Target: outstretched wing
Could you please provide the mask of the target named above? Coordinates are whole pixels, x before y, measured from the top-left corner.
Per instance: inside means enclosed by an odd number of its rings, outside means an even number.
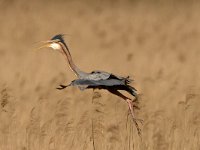
[[[137,95],[136,90],[135,88],[131,86],[126,83],[126,80],[113,79],[101,80],[92,80],[82,79],[78,79],[73,81],[72,81],[70,85],[71,86],[76,86],[80,89],[83,90],[87,88],[94,88],[105,89],[109,89],[124,90],[130,93],[131,95],[135,96]]]
[[[94,71],[92,72],[83,78],[77,79],[73,81],[68,85],[67,86],[63,85],[59,85],[61,86],[57,89],[63,89],[69,86],[76,86],[80,89],[83,90],[87,88],[92,88],[107,89],[107,90],[111,89],[120,90],[124,90],[128,92],[134,96],[136,96],[136,89],[133,87],[129,85],[132,80],[128,77],[123,77],[117,76],[113,74],[102,71]]]

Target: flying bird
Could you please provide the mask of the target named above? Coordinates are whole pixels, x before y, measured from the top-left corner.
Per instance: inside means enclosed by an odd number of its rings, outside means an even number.
[[[114,74],[103,71],[93,71],[89,73],[83,71],[78,68],[74,63],[68,47],[65,41],[64,40],[63,34],[57,34],[59,35],[55,35],[52,39],[47,41],[43,41],[44,45],[39,48],[49,47],[62,53],[68,62],[70,68],[74,73],[77,77],[77,79],[73,80],[70,84],[66,85],[60,85],[59,90],[65,89],[67,87],[71,86],[75,86],[82,90],[89,89],[103,89],[107,90],[113,94],[114,94],[120,97],[127,102],[132,118],[136,126],[139,136],[141,133],[141,131],[137,122],[142,120],[135,118],[134,108],[139,108],[133,103],[137,101],[138,96],[136,92],[137,90],[132,86],[130,84],[132,80],[128,77],[123,77],[115,75]],[[118,91],[120,91],[121,90],[126,91],[134,97],[134,99],[129,98]]]

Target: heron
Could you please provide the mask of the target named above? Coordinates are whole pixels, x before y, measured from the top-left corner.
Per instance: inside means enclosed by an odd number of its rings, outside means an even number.
[[[138,134],[140,135],[141,134],[141,130],[138,124],[138,121],[142,122],[142,120],[135,117],[135,113],[133,109],[138,108],[133,102],[137,102],[138,98],[137,90],[132,86],[129,84],[133,81],[129,76],[125,77],[118,76],[112,73],[110,73],[103,71],[93,71],[89,73],[83,71],[78,68],[75,64],[73,60],[69,49],[64,39],[64,35],[62,34],[58,34],[53,37],[49,40],[45,41],[41,41],[44,43],[39,49],[46,47],[49,47],[53,49],[62,53],[66,59],[70,68],[74,73],[76,75],[77,79],[73,80],[70,84],[66,85],[61,84],[57,89],[62,90],[70,86],[75,86],[79,88],[80,90],[91,89],[104,89],[108,91],[113,94],[118,96],[127,102],[130,113],[132,117],[132,119],[136,126]],[[133,99],[132,99],[126,96],[120,92],[121,90],[127,92],[135,98]]]

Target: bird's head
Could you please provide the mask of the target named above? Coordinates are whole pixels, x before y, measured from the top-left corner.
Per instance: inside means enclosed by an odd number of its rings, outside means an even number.
[[[63,34],[60,34],[56,35],[52,38],[51,39],[46,41],[43,41],[41,42],[45,44],[38,48],[40,49],[45,47],[49,47],[55,50],[60,50],[61,48],[61,44],[62,44],[66,45],[64,41],[63,35],[64,36]]]

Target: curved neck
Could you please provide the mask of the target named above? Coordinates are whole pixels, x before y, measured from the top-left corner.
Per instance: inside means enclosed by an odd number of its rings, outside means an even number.
[[[77,77],[81,78],[86,74],[88,74],[82,71],[75,65],[73,61],[69,50],[66,44],[61,42],[59,42],[59,43],[61,47],[61,51],[62,53],[66,58],[69,64],[70,69],[74,72]]]

